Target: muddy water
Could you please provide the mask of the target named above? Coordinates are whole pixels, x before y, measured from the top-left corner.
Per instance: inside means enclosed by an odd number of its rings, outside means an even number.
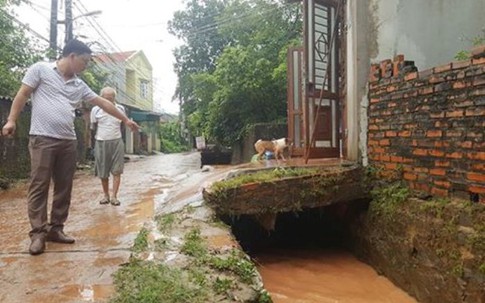
[[[265,288],[270,292],[274,303],[417,303],[417,301],[391,283],[388,279],[379,275],[369,266],[359,261],[349,253],[344,251],[330,250],[275,250],[255,255],[258,265],[258,270],[263,278]]]

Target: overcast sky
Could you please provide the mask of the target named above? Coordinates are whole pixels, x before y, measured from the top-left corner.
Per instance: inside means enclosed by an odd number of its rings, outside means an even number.
[[[154,98],[155,110],[161,110],[171,113],[178,113],[178,103],[171,100],[175,90],[177,79],[172,67],[174,61],[172,50],[181,43],[167,31],[167,22],[172,18],[175,11],[183,9],[183,0],[73,0],[73,14],[74,18],[86,12],[101,10],[103,12],[95,17],[83,17],[75,19],[74,28],[74,35],[85,41],[98,41],[106,46],[107,44],[119,51],[143,50],[153,67],[154,87]],[[29,25],[44,37],[49,38],[49,19],[51,0],[33,0],[34,4],[30,6],[23,6],[17,10],[19,20]],[[59,0],[59,20],[64,19],[64,0]],[[60,25],[58,31],[60,44],[64,36],[64,26]],[[102,29],[94,30],[92,24],[98,24]]]

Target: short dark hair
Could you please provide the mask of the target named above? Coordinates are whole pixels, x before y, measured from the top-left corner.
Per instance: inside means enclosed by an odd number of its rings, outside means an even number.
[[[92,51],[87,45],[80,41],[75,39],[71,39],[73,40],[68,41],[64,47],[62,52],[62,56],[65,57],[69,56],[72,52],[78,55],[88,54],[92,54]]]

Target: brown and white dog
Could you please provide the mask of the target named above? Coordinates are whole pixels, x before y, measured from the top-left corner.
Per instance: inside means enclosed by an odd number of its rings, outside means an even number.
[[[286,160],[283,154],[283,151],[290,146],[290,142],[288,138],[280,138],[280,139],[269,141],[261,140],[261,139],[257,141],[254,145],[255,149],[256,150],[258,154],[257,156],[258,160],[262,160],[262,155],[267,151],[273,152],[276,160],[278,161],[280,155],[284,162]]]

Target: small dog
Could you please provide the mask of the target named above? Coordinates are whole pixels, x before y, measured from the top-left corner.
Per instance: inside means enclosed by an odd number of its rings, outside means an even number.
[[[258,160],[262,160],[262,155],[267,151],[273,152],[275,156],[275,159],[278,161],[280,155],[284,162],[286,160],[283,154],[283,151],[290,146],[290,142],[288,138],[280,138],[280,139],[269,141],[261,140],[261,139],[257,141],[254,145],[255,149],[256,150],[258,154],[257,156]]]

